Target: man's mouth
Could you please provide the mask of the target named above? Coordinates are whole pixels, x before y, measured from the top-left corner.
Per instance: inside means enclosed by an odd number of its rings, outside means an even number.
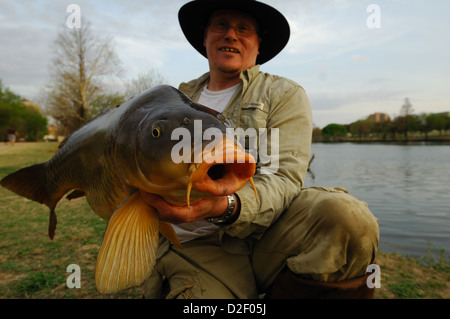
[[[219,51],[228,52],[237,53],[241,53],[236,49],[228,47],[223,47],[218,49],[220,50]]]

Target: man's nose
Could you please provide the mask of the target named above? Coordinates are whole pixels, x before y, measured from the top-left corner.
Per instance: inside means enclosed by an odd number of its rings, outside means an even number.
[[[234,27],[230,26],[225,34],[225,38],[228,40],[231,40],[236,41],[237,39],[237,35],[235,30]]]

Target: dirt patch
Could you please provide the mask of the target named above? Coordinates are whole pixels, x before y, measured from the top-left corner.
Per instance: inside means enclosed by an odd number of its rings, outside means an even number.
[[[0,273],[0,286],[4,286],[14,281],[19,280],[25,277],[27,275],[23,274],[4,273]]]

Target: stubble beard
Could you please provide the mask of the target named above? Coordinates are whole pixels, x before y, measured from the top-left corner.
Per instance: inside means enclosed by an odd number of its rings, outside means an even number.
[[[231,75],[235,76],[240,74],[240,69],[236,67],[230,67],[222,66],[218,66],[218,70],[222,73],[227,75]]]

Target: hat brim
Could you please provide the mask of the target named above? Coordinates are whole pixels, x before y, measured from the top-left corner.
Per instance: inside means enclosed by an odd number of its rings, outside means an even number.
[[[178,15],[179,22],[182,30],[189,43],[201,54],[205,57],[207,57],[206,49],[203,44],[204,42],[204,31],[213,12],[222,9],[227,9],[241,11],[250,15],[257,21],[259,29],[259,34],[262,40],[260,46],[256,64],[262,64],[270,60],[278,54],[287,45],[290,35],[290,30],[288,22],[280,12],[272,7],[260,2],[249,0],[196,0],[186,4],[180,8]]]

